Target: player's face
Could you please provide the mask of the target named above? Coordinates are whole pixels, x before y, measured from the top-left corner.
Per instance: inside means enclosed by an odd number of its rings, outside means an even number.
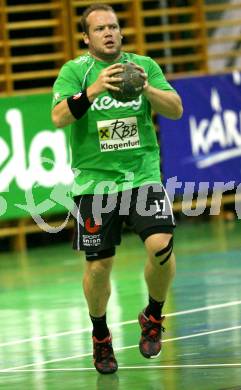
[[[97,10],[90,13],[87,18],[87,21],[89,28],[88,34],[84,34],[84,42],[88,45],[90,53],[96,58],[104,61],[111,62],[119,58],[120,57],[121,43],[121,39],[122,39],[119,26],[116,15],[110,11],[101,10]]]

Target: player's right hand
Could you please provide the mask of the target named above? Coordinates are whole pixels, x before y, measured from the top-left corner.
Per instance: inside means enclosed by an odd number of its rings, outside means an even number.
[[[91,102],[101,93],[108,90],[119,90],[119,87],[116,86],[111,83],[113,83],[122,81],[122,78],[117,74],[123,72],[123,65],[120,63],[116,63],[114,64],[109,66],[101,71],[97,79],[91,86],[87,88],[87,95],[89,99]]]

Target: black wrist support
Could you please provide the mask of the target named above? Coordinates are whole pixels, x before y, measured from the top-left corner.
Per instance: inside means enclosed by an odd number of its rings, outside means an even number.
[[[80,119],[86,112],[91,105],[91,104],[89,101],[85,89],[82,93],[68,97],[67,99],[67,103],[70,111],[73,116],[77,119]]]

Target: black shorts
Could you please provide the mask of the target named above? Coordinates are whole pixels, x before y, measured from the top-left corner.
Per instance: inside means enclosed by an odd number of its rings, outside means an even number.
[[[129,226],[140,236],[143,241],[152,234],[159,233],[172,233],[175,226],[175,222],[169,198],[164,188],[161,184],[153,184],[140,187],[114,194],[102,195],[83,195],[75,197],[76,210],[75,211],[75,228],[73,244],[73,248],[77,250],[83,250],[87,253],[104,251],[113,248],[121,243],[121,236],[123,221]]]

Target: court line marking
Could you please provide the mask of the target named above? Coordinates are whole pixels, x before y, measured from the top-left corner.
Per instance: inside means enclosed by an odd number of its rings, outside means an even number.
[[[127,370],[160,369],[164,369],[187,368],[237,368],[241,367],[241,363],[219,363],[215,364],[209,363],[211,364],[190,364],[178,365],[180,364],[174,365],[154,365],[148,366],[150,365],[140,366],[120,366],[119,365],[118,370]],[[93,367],[81,367],[77,368],[52,368],[30,369],[17,369],[9,371],[7,372],[11,373],[16,372],[14,373],[21,372],[56,372],[60,371],[65,372],[96,371],[97,370]],[[0,373],[6,373],[6,371],[4,370],[0,370]]]
[[[55,363],[68,360],[92,356],[93,352],[84,354],[80,355],[77,355],[61,358],[49,360],[38,362],[32,363],[25,365],[3,369],[0,370],[1,373],[6,372],[23,369],[29,367],[53,363]],[[237,326],[210,331],[182,336],[163,340],[163,342],[168,342],[182,340],[190,338],[198,337],[206,335],[225,332],[234,330],[241,329],[241,325],[240,325],[238,326]],[[133,345],[129,346],[117,348],[115,348],[115,351],[122,351],[128,349],[136,348],[139,346],[137,345]],[[240,365],[241,367],[241,362]]]
[[[92,331],[92,328],[85,328],[83,329],[78,329],[70,331],[64,332],[55,333],[47,335],[39,336],[28,338],[1,343],[0,346],[1,347],[20,344],[37,341],[47,339],[49,339],[77,334],[79,334]],[[194,309],[192,309],[171,313],[164,315],[167,317],[173,317],[182,315],[195,313],[205,311],[218,309],[232,306],[241,305],[241,300],[238,301],[233,301],[225,303],[213,305],[206,306]],[[123,326],[137,323],[139,321],[137,319],[133,320],[110,324],[109,327],[111,328]]]

